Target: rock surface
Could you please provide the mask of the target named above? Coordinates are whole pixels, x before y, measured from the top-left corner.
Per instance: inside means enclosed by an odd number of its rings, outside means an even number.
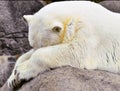
[[[25,0],[11,1],[4,0],[6,1],[0,1],[0,55],[5,54],[13,54],[11,55],[17,54],[21,54],[29,50],[30,48],[30,47],[28,43],[27,35],[28,31],[27,23],[25,21],[22,16],[28,14],[32,14],[36,12],[42,7],[43,7],[43,4],[40,2],[36,0],[35,1],[33,0],[29,1]]]
[[[58,68],[47,72],[45,72],[41,74],[34,79],[27,83],[23,85],[20,89],[16,90],[17,91],[120,91],[120,76],[116,74],[108,73],[110,72],[98,71],[91,71],[80,69],[74,68],[69,66],[65,66],[65,67]],[[8,88],[6,84],[1,88],[1,90],[0,91],[13,91],[13,90]]]
[[[17,58],[19,57],[17,56],[10,56],[2,55],[4,56],[0,56],[0,87],[2,87],[2,86],[7,80],[11,73]]]
[[[104,6],[108,9],[115,12],[119,12],[120,14],[120,1],[118,0],[106,0],[99,3]]]

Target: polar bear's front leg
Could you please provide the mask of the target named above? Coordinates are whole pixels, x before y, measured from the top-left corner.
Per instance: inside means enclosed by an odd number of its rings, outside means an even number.
[[[30,62],[30,60],[28,60],[26,61],[22,63],[17,66],[16,66],[15,70],[14,77],[11,81],[11,79],[8,80],[8,83],[9,87],[13,88],[18,86],[21,82],[21,80],[29,80],[29,79],[34,77],[38,75],[40,71],[41,72],[46,71],[44,70],[48,68],[42,67],[42,64],[40,68],[39,66],[34,64],[35,63]]]
[[[15,65],[11,75],[8,80],[8,83],[9,83],[16,78],[17,78],[17,75],[15,75],[16,73],[16,67],[24,62],[29,59],[34,52],[36,50],[32,49],[30,51],[26,53],[19,57]],[[21,83],[19,81],[16,83]],[[11,87],[10,84],[8,84],[9,86],[10,87]]]
[[[16,66],[21,63],[29,59],[31,56],[35,51],[36,50],[32,49],[31,50],[19,57],[15,65]]]
[[[15,73],[12,75],[14,75],[14,79],[9,79],[8,82],[9,87],[13,87],[11,88],[18,86],[20,83],[22,79],[27,80],[36,76],[40,73],[46,71],[44,70],[49,70],[51,68],[63,65],[65,64],[66,65],[68,64],[67,61],[65,63],[65,60],[68,60],[64,58],[67,58],[65,57],[60,57],[62,56],[66,56],[66,53],[68,53],[68,51],[65,53],[64,54],[62,53],[66,51],[66,49],[64,49],[64,46],[60,45],[61,46],[54,46],[43,48],[41,48],[35,51],[32,55],[29,60],[25,61],[20,64],[17,65],[15,69]],[[64,61],[64,62],[61,62],[61,60]],[[62,46],[63,48],[61,48]]]

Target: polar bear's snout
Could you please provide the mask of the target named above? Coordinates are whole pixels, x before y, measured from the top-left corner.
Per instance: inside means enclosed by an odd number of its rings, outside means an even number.
[[[34,15],[25,15],[24,17],[26,20],[28,24],[29,28],[28,37],[29,43],[32,47],[36,49],[37,48],[49,46],[53,45],[60,44],[62,39],[63,35],[64,26],[63,26],[62,22],[55,20],[57,21],[51,21],[45,22],[50,19],[50,16],[48,20],[45,16],[44,22],[42,17],[42,20],[41,18]]]

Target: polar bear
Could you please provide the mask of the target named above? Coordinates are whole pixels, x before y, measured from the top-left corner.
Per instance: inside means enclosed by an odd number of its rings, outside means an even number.
[[[55,67],[61,66],[68,65],[79,68],[86,69],[95,69],[104,70],[116,73],[120,73],[120,14],[112,12],[108,10],[100,5],[93,2],[87,1],[63,1],[61,2],[57,2],[47,5],[33,15],[26,15],[23,17],[27,20],[29,27],[29,34],[28,39],[30,44],[33,48],[28,52],[19,57],[17,61],[13,71],[9,79],[8,80],[8,86],[12,88],[18,86],[20,83],[22,79],[29,80],[30,78],[34,78],[36,76],[40,73]]]

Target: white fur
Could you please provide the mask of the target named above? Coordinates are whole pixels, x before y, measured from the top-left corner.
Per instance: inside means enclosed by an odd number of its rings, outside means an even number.
[[[10,87],[13,87],[19,84],[19,81],[21,81],[21,79],[29,79],[32,77],[34,77],[39,73],[54,67],[66,65],[70,65],[74,67],[80,68],[93,69],[98,69],[118,73],[120,72],[120,14],[111,12],[100,5],[92,2],[86,1],[67,1],[63,2],[58,2],[50,4],[44,7],[39,11],[33,15],[25,16],[24,16],[28,23],[29,27],[29,40],[30,44],[33,48],[33,50],[25,54],[19,58],[17,63],[10,78],[8,79],[8,83]],[[62,30],[59,32],[52,31],[53,27],[58,27]],[[16,70],[17,72],[14,71]]]

